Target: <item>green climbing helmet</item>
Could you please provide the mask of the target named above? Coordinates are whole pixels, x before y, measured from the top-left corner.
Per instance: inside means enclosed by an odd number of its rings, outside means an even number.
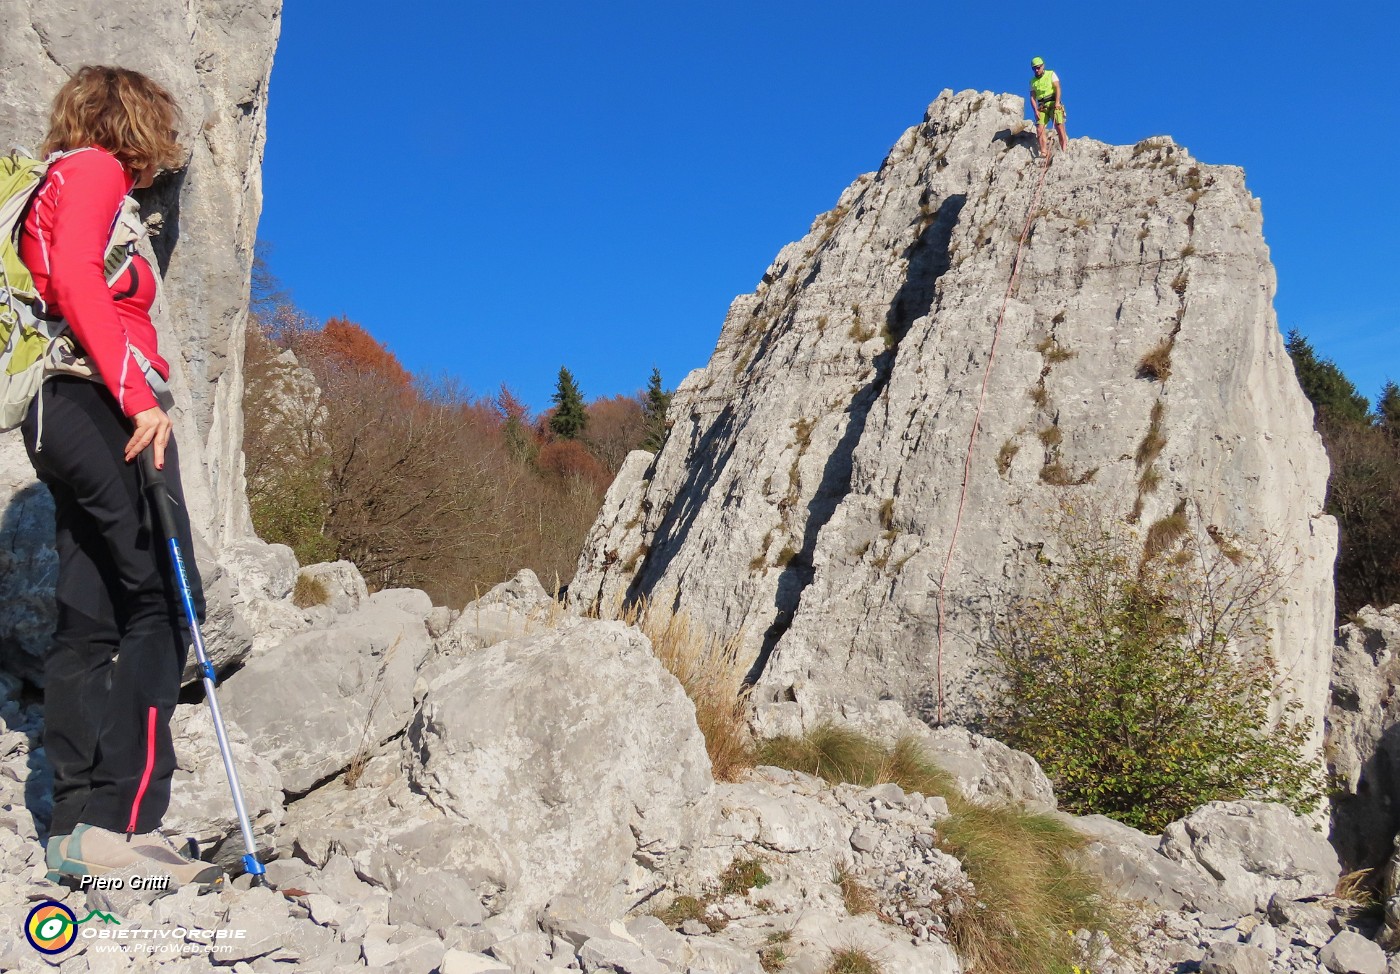
[[[1044,65],[1044,59],[1038,56],[1032,58],[1031,63],[1031,67],[1040,67]]]

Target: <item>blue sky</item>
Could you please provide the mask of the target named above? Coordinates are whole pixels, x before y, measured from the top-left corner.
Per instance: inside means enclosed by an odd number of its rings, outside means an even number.
[[[272,78],[261,237],[272,244],[272,267],[308,313],[357,319],[416,372],[453,375],[481,395],[506,382],[535,409],[546,407],[560,365],[570,366],[588,397],[638,390],[656,365],[670,387],[709,359],[730,299],[753,288],[779,247],[799,237],[858,174],[877,168],[889,147],[943,88],[1022,92],[1031,55],[1043,55],[1062,78],[1072,134],[1127,144],[1168,133],[1206,163],[1241,165],[1264,211],[1264,230],[1279,278],[1276,305],[1282,329],[1299,328],[1371,398],[1388,376],[1400,382],[1400,299],[1394,237],[1400,230],[1400,92],[1395,69],[1400,18],[1393,3],[1062,3],[985,6],[894,1],[600,4],[288,0]]]

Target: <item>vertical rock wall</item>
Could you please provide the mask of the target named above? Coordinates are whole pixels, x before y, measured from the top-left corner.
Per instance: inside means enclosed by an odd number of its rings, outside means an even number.
[[[670,437],[652,462],[634,456],[615,486],[584,550],[570,596],[580,604],[640,596],[665,599],[719,633],[741,632],[750,656],[763,664],[759,690],[770,699],[894,698],[931,717],[937,696],[936,599],[958,507],[971,425],[1016,247],[1041,173],[1019,97],[945,92],[897,143],[878,172],[859,177],[802,240],[783,248],[754,293],[734,300],[709,366],[686,377],[672,403]],[[1050,167],[997,349],[948,585],[943,687],[951,720],[971,713],[990,613],[1026,588],[1037,558],[1055,556],[1050,520],[1063,498],[1076,498],[1148,526],[1183,504],[1199,534],[1246,542],[1274,538],[1288,550],[1294,571],[1272,617],[1272,648],[1287,686],[1321,730],[1329,676],[1336,527],[1321,511],[1329,465],[1278,332],[1271,302],[1275,286],[1258,207],[1238,168],[1202,165],[1165,137],[1127,148],[1081,139]],[[1153,432],[1166,440],[1153,463],[1158,485],[1143,491],[1139,448]],[[1159,345],[1170,349],[1170,375],[1144,378],[1138,364]]]
[[[281,0],[145,0],[137,4],[85,0],[7,0],[0,8],[0,60],[5,66],[5,84],[0,90],[0,142],[35,150],[44,133],[52,97],[74,69],[89,63],[116,64],[146,72],[172,90],[184,113],[183,142],[192,150],[189,165],[181,172],[160,177],[153,188],[140,194],[143,217],[159,216],[163,226],[147,252],[163,275],[163,295],[154,315],[181,407],[174,416],[183,459],[186,491],[197,532],[214,548],[251,534],[242,474],[242,351],[251,263],[261,200],[260,166],[264,147],[269,73],[280,26]],[[0,603],[11,607],[0,620],[0,647],[36,653],[51,628],[52,514],[46,491],[35,482],[17,432],[0,435]]]

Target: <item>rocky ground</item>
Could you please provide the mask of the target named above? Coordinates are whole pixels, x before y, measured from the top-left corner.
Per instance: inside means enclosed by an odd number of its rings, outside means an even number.
[[[611,971],[618,974],[824,972],[843,948],[864,951],[888,974],[949,974],[965,969],[947,939],[947,917],[980,906],[975,885],[938,841],[947,802],[886,785],[860,789],[774,768],[759,768],[737,783],[714,783],[692,707],[636,629],[564,615],[524,574],[456,615],[432,607],[420,593],[368,593],[348,565],[310,569],[327,582],[327,604],[302,610],[288,599],[297,570],[274,550],[258,563],[245,615],[267,621],[224,688],[237,754],[274,889],[249,888],[246,876],[221,893],[67,890],[45,882],[41,840],[48,803],[38,698],[12,677],[0,677],[0,915],[8,917],[0,959],[4,970],[123,970],[165,965],[254,971],[376,969],[409,973]],[[1136,907],[1127,940],[1112,947],[1079,934],[1093,974],[1170,971],[1386,971],[1387,959],[1334,892],[1340,868],[1323,836],[1279,806],[1235,803],[1206,806],[1157,838],[1101,818],[1071,820],[1091,838],[1084,859]],[[1049,784],[1030,758],[964,731],[923,729],[886,705],[883,711],[844,714],[852,726],[916,732],[969,796],[1054,807]],[[241,852],[203,703],[190,702],[176,716],[181,768],[168,824],[179,838],[196,838],[206,855],[233,864]],[[44,898],[67,904],[81,924],[73,947],[45,958],[23,940],[22,920]],[[778,704],[761,715],[773,727],[801,717]]]

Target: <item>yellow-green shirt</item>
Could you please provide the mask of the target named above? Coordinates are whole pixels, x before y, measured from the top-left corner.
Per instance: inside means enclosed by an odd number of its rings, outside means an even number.
[[[1057,77],[1054,71],[1047,69],[1037,77],[1033,75],[1031,82],[1031,90],[1033,95],[1038,102],[1053,98],[1055,85]]]

